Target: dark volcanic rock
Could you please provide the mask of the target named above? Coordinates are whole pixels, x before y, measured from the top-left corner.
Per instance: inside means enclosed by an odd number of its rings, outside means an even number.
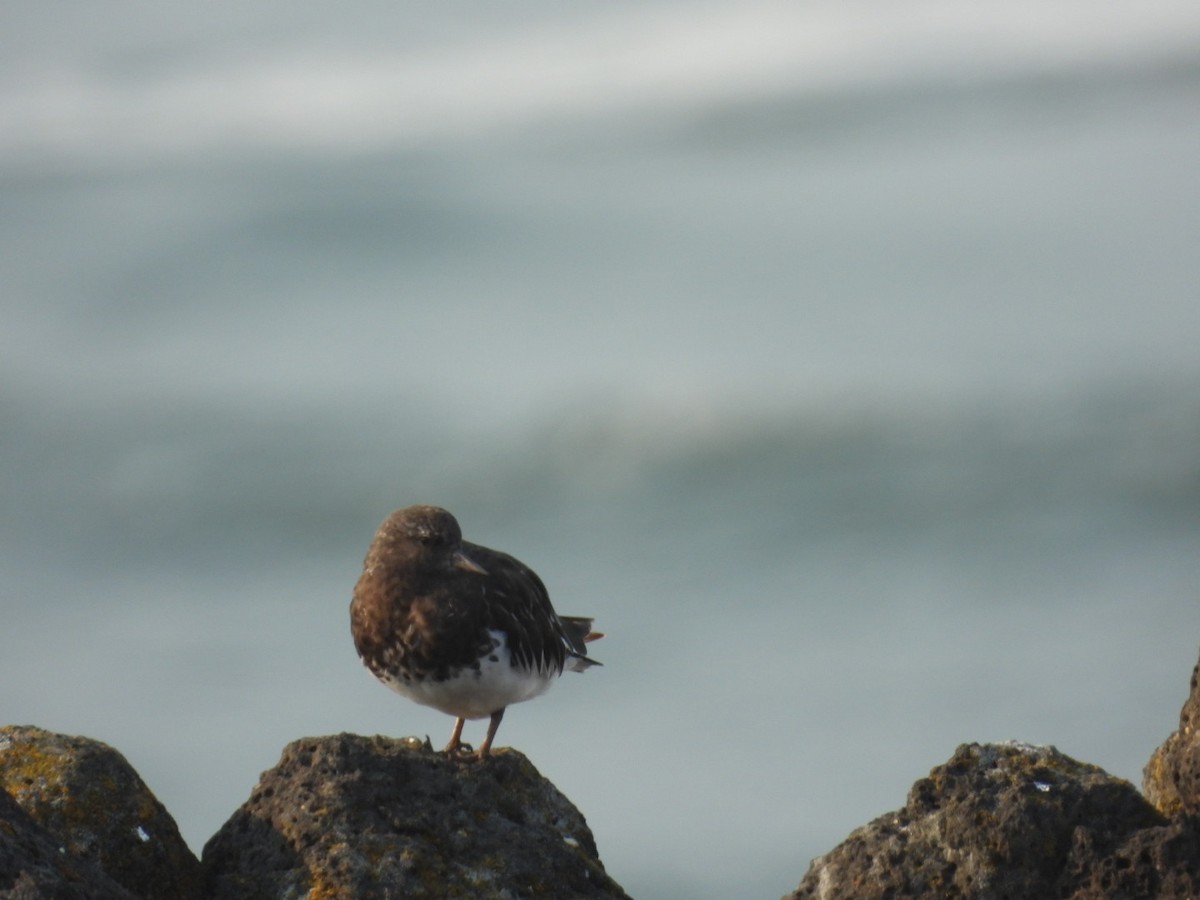
[[[1200,855],[1195,833],[1185,824],[1169,824],[1129,783],[1065,756],[1053,748],[1009,743],[960,746],[950,760],[913,785],[905,807],[854,831],[841,845],[814,861],[792,898],[868,898],[901,897],[958,898],[1046,898],[1187,897],[1200,895],[1197,865]]]
[[[1093,859],[1087,847],[1081,847],[1082,852],[1073,854],[1077,869],[1072,900],[1089,900],[1103,898],[1148,898],[1190,900],[1200,897],[1200,837],[1193,823],[1175,822],[1168,825],[1135,831],[1110,855],[1098,860]]]
[[[59,842],[30,818],[9,794],[0,790],[0,896],[12,900],[135,900],[135,896],[90,864],[61,851]]]
[[[605,872],[583,815],[521,754],[505,748],[484,761],[455,761],[421,746],[418,741],[342,735],[296,741],[286,747],[277,767],[264,773],[250,798],[206,845],[202,859],[207,895],[216,898],[277,898],[305,896],[327,898],[511,898],[540,897],[625,898],[623,891]]]
[[[0,728],[0,787],[49,835],[65,866],[70,859],[82,864],[77,871],[98,869],[138,898],[184,900],[198,895],[199,864],[182,839],[174,821],[119,752],[102,743],[85,738],[60,735],[31,727],[9,726]],[[102,885],[84,895],[104,896]]]
[[[1143,771],[1143,790],[1152,804],[1167,816],[1176,816],[1182,814],[1194,816],[1200,814],[1200,661],[1192,672],[1189,697],[1181,709],[1179,727],[1155,751]]]

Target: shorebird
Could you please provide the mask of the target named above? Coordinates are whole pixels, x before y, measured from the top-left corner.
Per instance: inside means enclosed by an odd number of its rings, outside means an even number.
[[[457,717],[446,752],[455,757],[463,755],[462,730],[466,719],[490,718],[487,733],[475,756],[487,757],[507,706],[543,694],[565,670],[580,671],[599,663],[587,657],[585,643],[603,636],[591,630],[592,618],[557,615],[542,581],[534,571],[508,554],[463,541],[460,526],[451,514],[440,507],[420,505],[396,510],[383,521],[370,544],[350,607],[352,637],[362,662],[383,683],[405,697]]]

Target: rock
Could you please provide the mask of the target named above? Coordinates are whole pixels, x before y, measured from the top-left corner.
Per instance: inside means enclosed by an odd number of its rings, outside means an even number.
[[[0,727],[0,786],[32,820],[48,834],[61,856],[85,865],[77,871],[95,869],[143,900],[184,900],[199,896],[199,864],[181,837],[175,822],[120,753],[102,743],[86,738],[66,736],[27,726]],[[99,887],[85,896],[102,896]]]
[[[1143,789],[1148,800],[1165,815],[1176,816],[1181,814],[1194,815],[1200,813],[1200,691],[1200,661],[1192,672],[1189,697],[1181,709],[1179,727],[1155,750],[1143,771]]]
[[[791,898],[872,898],[895,897],[1014,898],[1188,897],[1200,895],[1200,844],[1194,831],[1185,823],[1168,823],[1129,783],[1047,747],[1006,743],[960,745],[950,760],[913,785],[905,806],[860,828],[829,853],[815,860]]]
[[[91,864],[60,851],[60,843],[30,818],[9,794],[0,790],[0,896],[14,900],[129,900],[137,900],[133,895]]]
[[[251,897],[390,898],[520,898],[527,897],[626,898],[624,891],[606,874],[585,821],[577,809],[518,752],[502,748],[485,761],[454,761],[414,740],[343,735],[300,740],[287,745],[277,766],[263,774],[249,799],[205,846],[202,859],[207,896],[214,900]]]
[[[1104,898],[1147,898],[1193,900],[1200,895],[1200,837],[1193,823],[1174,822],[1168,825],[1135,831],[1109,856],[1083,866],[1077,874],[1074,893],[1070,894],[1071,900],[1088,900]],[[1087,854],[1079,854],[1084,861],[1088,860]]]

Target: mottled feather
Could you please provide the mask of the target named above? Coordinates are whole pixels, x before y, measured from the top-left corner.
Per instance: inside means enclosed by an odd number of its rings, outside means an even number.
[[[397,510],[382,522],[367,552],[351,605],[351,628],[355,646],[365,665],[384,683],[417,702],[433,706],[458,717],[452,744],[456,744],[464,717],[492,716],[492,724],[480,752],[485,752],[507,704],[535,697],[566,669],[577,671],[600,664],[586,656],[586,642],[601,636],[591,631],[591,618],[557,616],[542,580],[533,570],[506,553],[463,541],[458,523],[450,513],[437,507],[419,506]]]

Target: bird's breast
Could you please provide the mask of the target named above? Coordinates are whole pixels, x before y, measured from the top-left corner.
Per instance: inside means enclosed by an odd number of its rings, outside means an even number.
[[[531,699],[545,692],[559,674],[552,670],[527,669],[514,665],[501,633],[492,631],[489,635],[496,642],[492,650],[468,665],[451,669],[437,676],[420,676],[400,670],[376,673],[382,682],[398,693],[416,702],[455,716],[470,719],[484,718],[512,704]]]

